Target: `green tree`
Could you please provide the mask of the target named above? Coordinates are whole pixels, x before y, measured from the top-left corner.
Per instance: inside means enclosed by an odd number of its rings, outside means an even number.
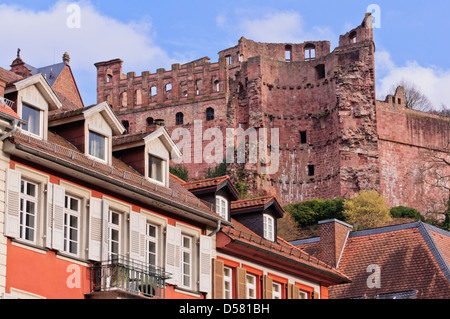
[[[299,226],[306,226],[313,225],[322,220],[330,219],[334,219],[344,220],[343,210],[343,206],[344,200],[340,198],[336,198],[334,199],[328,199],[324,200],[320,199],[314,199],[298,203],[292,204],[287,205],[284,209],[291,214]]]
[[[187,169],[184,166],[180,165],[176,165],[178,166],[169,167],[169,169],[170,173],[176,176],[186,182],[189,180],[189,173]]]
[[[346,221],[354,226],[356,230],[377,228],[383,226],[388,222],[391,221],[390,210],[386,203],[386,200],[383,196],[379,195],[377,191],[373,190],[369,191],[362,191],[354,198],[346,199],[344,203],[344,209],[343,213]]]

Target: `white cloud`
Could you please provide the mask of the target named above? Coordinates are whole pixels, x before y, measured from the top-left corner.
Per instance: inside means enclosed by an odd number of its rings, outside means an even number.
[[[225,26],[229,27],[232,26],[233,30],[240,35],[252,40],[259,42],[280,43],[300,43],[311,40],[316,41],[325,40],[335,42],[336,36],[333,31],[328,27],[312,26],[308,32],[304,27],[304,22],[302,17],[298,12],[292,11],[284,11],[282,12],[276,12],[266,13],[257,18],[250,18],[243,14],[236,13],[237,17],[235,17],[236,22],[227,21],[225,16],[221,15],[216,18],[217,25],[222,28]]]
[[[124,73],[127,70],[139,72],[148,70],[153,72],[157,68],[170,66],[173,61],[168,57],[167,53],[155,44],[153,40],[154,35],[149,22],[143,21],[124,23],[102,14],[88,1],[77,2],[79,9],[79,28],[70,28],[67,22],[73,17],[74,11],[67,11],[68,7],[72,2],[60,1],[46,11],[35,11],[12,5],[0,4],[0,21],[6,26],[8,31],[2,34],[2,44],[8,44],[7,49],[3,48],[0,52],[1,66],[7,69],[15,56],[17,48],[21,48],[21,57],[27,63],[36,67],[41,67],[61,61],[63,53],[67,51],[71,57],[70,64],[73,70],[83,98],[88,104],[95,103],[96,81],[96,71],[94,63],[120,57],[124,62]]]
[[[422,66],[416,61],[408,61],[402,66],[397,66],[392,60],[388,51],[381,51],[375,54],[376,68],[378,98],[383,99],[388,94],[392,94],[391,88],[402,80],[405,80],[414,84],[424,94],[429,98],[435,108],[439,109],[443,104],[450,108],[450,79],[450,70],[445,70],[435,66],[426,67]]]

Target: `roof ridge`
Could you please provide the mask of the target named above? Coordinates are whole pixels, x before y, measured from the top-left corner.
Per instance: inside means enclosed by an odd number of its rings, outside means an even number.
[[[378,234],[394,231],[407,229],[420,227],[419,226],[421,222],[413,222],[411,223],[403,224],[387,226],[383,227],[365,230],[359,231],[355,231],[350,233],[349,238],[364,236]]]
[[[429,248],[431,252],[435,258],[444,275],[450,283],[450,267],[443,255],[439,247],[436,243],[433,237],[430,233],[429,231],[434,229],[430,228],[431,225],[426,224],[420,221],[418,227],[420,232]]]

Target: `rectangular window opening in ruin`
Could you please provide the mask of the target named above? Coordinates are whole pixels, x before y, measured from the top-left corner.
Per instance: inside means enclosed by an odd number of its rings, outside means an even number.
[[[292,47],[290,46],[286,46],[285,51],[285,61],[287,62],[291,62],[292,60]]]
[[[309,177],[313,177],[315,174],[315,166],[313,165],[308,165],[308,175]]]
[[[305,131],[300,131],[300,144],[306,144],[307,142],[307,132]]]

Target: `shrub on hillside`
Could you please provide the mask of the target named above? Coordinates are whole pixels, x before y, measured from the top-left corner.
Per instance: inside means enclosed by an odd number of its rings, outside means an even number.
[[[347,222],[353,225],[355,230],[370,229],[384,226],[387,222],[391,221],[390,210],[386,203],[386,199],[374,190],[370,191],[362,191],[354,198],[345,200],[343,213]]]
[[[415,209],[408,207],[400,206],[396,206],[398,207],[393,207],[390,211],[390,213],[391,217],[396,218],[412,218],[416,220],[419,220],[424,221],[424,217],[422,216],[420,212]]]
[[[335,218],[342,220],[344,219],[343,210],[343,206],[344,200],[340,198],[333,199],[329,199],[325,200],[319,199],[315,199],[294,204],[290,204],[283,208],[288,212],[291,213],[293,217],[299,226],[307,226],[315,224],[322,220],[331,219]]]

